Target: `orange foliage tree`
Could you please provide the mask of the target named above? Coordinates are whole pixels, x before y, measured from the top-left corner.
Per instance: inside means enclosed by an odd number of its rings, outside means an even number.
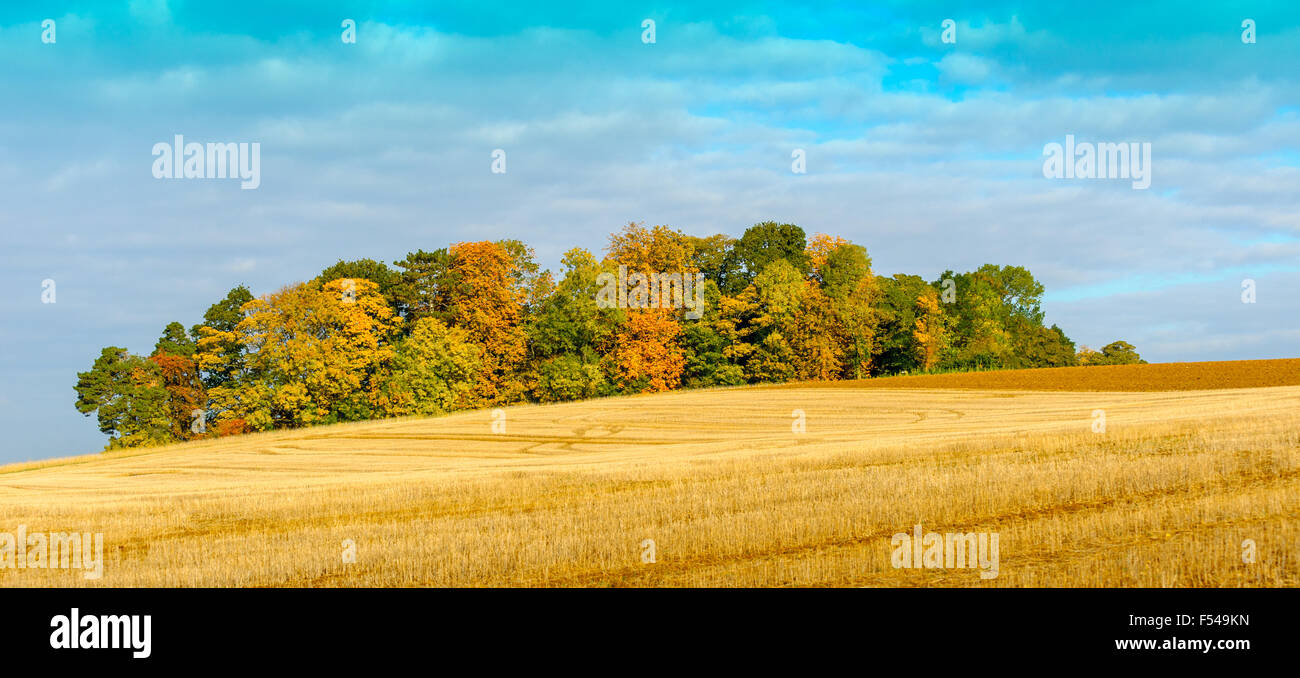
[[[679,385],[685,364],[685,354],[678,341],[682,331],[679,322],[661,312],[643,311],[630,314],[624,328],[615,338],[614,357],[621,381],[621,387],[645,392],[654,392],[674,389]]]
[[[662,286],[652,296],[659,299],[660,308],[629,308],[625,322],[616,333],[613,358],[619,375],[621,387],[646,392],[668,390],[679,386],[685,366],[685,352],[681,344],[683,308],[674,308],[674,300]],[[611,235],[607,249],[609,266],[626,266],[628,273],[645,275],[651,288],[655,287],[659,274],[680,275],[683,280],[695,275],[694,248],[689,238],[681,232],[662,225],[649,228],[637,223],[630,223],[621,230]]]
[[[450,311],[451,324],[466,331],[470,340],[482,349],[482,373],[473,397],[480,404],[499,404],[518,399],[526,389],[518,374],[526,355],[527,339],[521,322],[526,293],[518,284],[516,261],[502,245],[489,241],[457,243],[449,248],[451,284],[447,291],[447,307]]]
[[[166,353],[155,353],[149,359],[159,366],[163,386],[168,393],[168,418],[171,423],[171,433],[179,440],[187,440],[202,437],[206,431],[205,410],[207,397],[196,362],[188,357]]]

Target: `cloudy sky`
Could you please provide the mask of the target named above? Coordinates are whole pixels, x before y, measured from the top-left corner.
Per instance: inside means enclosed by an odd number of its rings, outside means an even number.
[[[75,377],[109,344],[148,354],[166,322],[196,323],[206,308],[240,282],[260,294],[309,277],[340,258],[394,259],[462,240],[520,238],[550,267],[574,244],[599,251],[609,233],[629,221],[666,224],[696,235],[740,233],[758,220],[780,220],[866,245],[878,273],[937,274],[991,263],[1025,265],[1045,284],[1047,320],[1090,347],[1125,338],[1152,362],[1300,356],[1300,7],[1293,2],[1138,3],[942,2],[809,9],[805,3],[500,3],[155,2],[39,2],[0,9],[0,280],[5,321],[0,327],[0,462],[98,451],[105,437],[73,408]],[[261,143],[261,186],[242,191],[237,180],[155,180],[151,148],[177,134],[191,141]],[[1056,180],[1043,177],[1043,148],[1070,135],[1091,142],[1150,142],[1151,188],[1135,191],[1128,180]],[[1257,304],[1241,303],[1242,280],[1256,281]],[[507,152],[507,173],[491,173],[493,149]],[[56,281],[56,304],[41,303],[45,279]],[[805,151],[807,173],[791,172],[793,150]],[[344,18],[356,21],[356,44],[342,41]],[[1255,21],[1256,43],[1242,42],[1245,19]],[[944,20],[955,22],[956,43],[943,42]],[[655,42],[643,43],[645,19],[655,21]],[[54,43],[42,42],[45,19],[54,20]]]

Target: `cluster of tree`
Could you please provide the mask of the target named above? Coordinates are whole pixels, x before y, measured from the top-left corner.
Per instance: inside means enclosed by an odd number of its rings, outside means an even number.
[[[550,402],[675,389],[800,380],[833,380],[938,370],[1022,368],[1140,361],[1127,342],[1079,352],[1058,326],[1043,327],[1042,287],[1024,267],[987,265],[967,274],[948,271],[932,282],[913,275],[875,276],[866,249],[839,237],[806,234],[796,225],[765,222],[747,229],[742,237],[694,237],[665,226],[631,224],[611,236],[602,259],[579,247],[564,254],[559,280],[535,264],[533,250],[517,240],[465,242],[431,252],[417,250],[391,266],[374,260],[340,261],[312,279],[257,298],[241,285],[211,307],[190,330],[171,322],[147,359],[119,347],[106,347],[89,371],[78,374],[76,409],[97,418],[111,449],[326,423],[408,415],[425,415],[525,401]],[[620,308],[595,301],[619,267],[644,275],[676,273],[703,279],[703,317],[671,304],[640,304],[636,293]]]
[[[1105,346],[1099,351],[1095,351],[1086,346],[1081,346],[1077,355],[1077,365],[1108,365],[1147,364],[1147,361],[1141,359],[1134,346],[1124,341],[1115,341]]]

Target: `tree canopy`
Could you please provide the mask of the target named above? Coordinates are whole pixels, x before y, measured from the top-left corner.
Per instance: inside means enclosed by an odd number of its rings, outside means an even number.
[[[1043,286],[1025,267],[987,264],[968,272],[946,271],[932,281],[910,274],[876,275],[868,249],[839,236],[816,233],[810,240],[797,225],[768,221],[750,226],[738,239],[724,234],[697,237],[668,226],[630,223],[610,235],[601,255],[576,246],[563,255],[558,281],[536,263],[534,251],[520,240],[464,242],[410,252],[391,266],[373,259],[340,260],[313,278],[257,297],[240,284],[207,309],[188,333],[180,322],[168,322],[147,358],[113,345],[105,348],[75,383],[77,411],[96,416],[110,448],[145,446],[247,432],[403,415],[430,415],[519,402],[553,402],[620,394],[798,380],[825,381],[924,371],[1129,364],[1143,362],[1132,344],[1117,340],[1100,349],[1077,348],[1058,325],[1044,326]]]

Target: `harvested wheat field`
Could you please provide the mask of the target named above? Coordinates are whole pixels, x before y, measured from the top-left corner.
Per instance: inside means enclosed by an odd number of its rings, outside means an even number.
[[[489,411],[279,432],[0,468],[0,530],[103,532],[104,578],[88,582],[75,570],[0,569],[0,585],[20,586],[1296,586],[1300,578],[1300,386],[1144,392],[1090,391],[889,388],[862,384],[722,389],[506,409],[504,433],[494,433]],[[927,531],[999,534],[999,576],[982,579],[974,569],[894,568],[890,538],[921,523]],[[1265,361],[1255,372],[1293,379],[1296,361]],[[1168,366],[1153,365],[1124,370],[1130,384],[1146,382],[1142,373],[1168,374]],[[344,540],[355,542],[355,563],[344,562]],[[1244,541],[1256,544],[1255,562],[1243,562]],[[646,540],[654,540],[654,563],[645,562]],[[1104,411],[1105,431],[1095,432],[1097,410]],[[807,432],[794,433],[798,410]],[[1216,374],[1222,362],[1200,368]]]

